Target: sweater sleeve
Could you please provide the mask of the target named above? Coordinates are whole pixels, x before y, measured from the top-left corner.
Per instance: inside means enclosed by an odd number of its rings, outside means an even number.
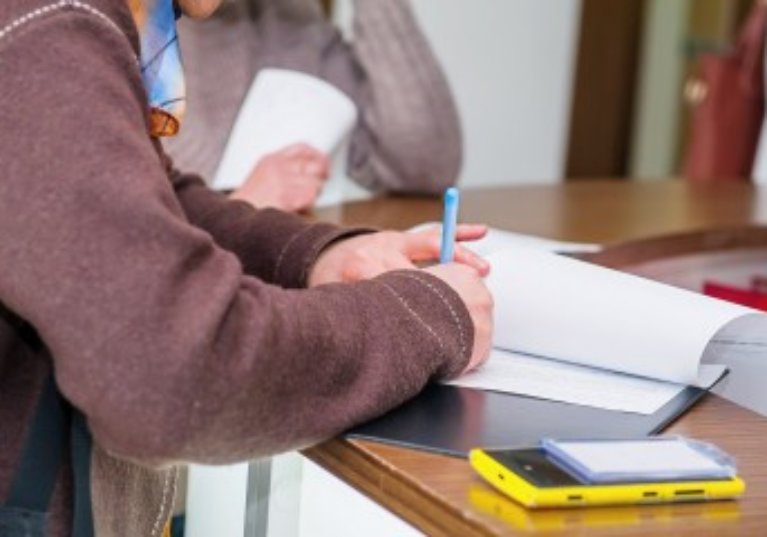
[[[115,455],[150,462],[182,460],[223,463],[308,445],[372,417],[414,395],[429,379],[458,372],[468,360],[473,336],[469,315],[458,296],[440,281],[418,271],[399,271],[353,285],[330,285],[310,290],[285,290],[244,274],[239,258],[217,244],[211,234],[191,223],[177,198],[159,156],[146,132],[146,101],[132,45],[114,25],[88,11],[69,6],[38,18],[0,43],[0,117],[4,118],[0,141],[0,301],[33,325],[52,356],[57,380],[64,395],[86,415],[96,442]],[[303,227],[291,240],[280,237],[291,224],[272,213],[261,213],[252,247],[268,257],[286,251],[317,227]]]
[[[457,181],[462,161],[462,136],[459,116],[446,78],[407,0],[354,0],[354,38],[351,44],[345,42],[338,31],[320,13],[318,0],[261,0],[257,27],[260,38],[260,65],[300,70],[328,80],[352,98],[360,109],[360,120],[352,135],[347,172],[356,182],[372,190],[419,193],[438,193]]]
[[[309,271],[321,251],[332,242],[372,231],[367,229],[346,229],[320,223],[311,224],[299,216],[272,209],[257,210],[249,203],[230,200],[225,196],[208,188],[202,179],[192,174],[184,174],[172,169],[168,163],[166,167],[176,195],[189,222],[210,234],[217,245],[235,254],[243,266],[244,273],[283,287],[299,288],[305,286]]]
[[[462,133],[458,112],[447,80],[412,10],[409,0],[355,0],[353,51],[365,74],[367,83],[362,96],[362,120],[354,135],[349,157],[349,173],[359,183],[370,188],[403,192],[438,193],[457,182],[462,162]]]

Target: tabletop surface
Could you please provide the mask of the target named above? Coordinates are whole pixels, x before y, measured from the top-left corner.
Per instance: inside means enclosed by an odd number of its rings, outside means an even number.
[[[740,501],[634,507],[567,509],[535,512],[522,509],[481,482],[465,460],[362,441],[335,439],[304,452],[308,457],[429,535],[519,535],[560,533],[586,535],[754,535],[767,534],[767,450],[762,446],[767,437],[767,419],[718,397],[708,396],[667,431],[713,442],[737,457],[739,469],[747,484],[747,492]],[[559,185],[466,190],[462,194],[461,221],[483,222],[498,228],[561,239],[609,244],[679,233],[741,227],[767,222],[767,192],[743,183],[692,185],[677,181],[641,182],[596,181]],[[422,222],[439,220],[441,213],[440,200],[427,198],[385,197],[317,211],[316,219],[348,225],[361,225],[403,229]]]
[[[635,182],[602,180],[543,186],[528,186],[463,190],[461,204],[461,221],[466,222],[478,221],[502,229],[545,236],[556,239],[606,244],[679,232],[728,227],[760,222],[767,223],[767,189],[758,189],[747,183],[691,184],[680,181],[657,181]],[[316,216],[322,220],[347,225],[371,225],[384,228],[404,229],[423,222],[441,220],[441,205],[433,198],[383,197],[371,200],[347,204],[318,211]]]

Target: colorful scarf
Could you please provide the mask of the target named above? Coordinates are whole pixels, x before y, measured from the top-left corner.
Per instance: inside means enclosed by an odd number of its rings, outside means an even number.
[[[178,133],[186,106],[186,90],[176,27],[176,18],[173,0],[130,0],[129,5],[139,32],[141,53],[140,61],[143,80],[147,93],[150,106],[150,134],[155,137],[172,136]]]

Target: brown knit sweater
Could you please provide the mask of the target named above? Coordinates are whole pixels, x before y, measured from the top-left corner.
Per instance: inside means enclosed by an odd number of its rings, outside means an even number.
[[[179,136],[165,141],[167,149],[181,169],[192,169],[212,178],[243,100],[256,74],[266,66],[302,71],[330,82],[352,98],[360,111],[360,120],[352,135],[347,170],[350,177],[368,189],[404,192],[438,193],[456,182],[460,170],[462,154],[461,128],[454,100],[443,72],[410,7],[410,0],[354,0],[354,40],[348,44],[321,12],[319,0],[229,0],[215,16],[205,21],[184,20],[179,24],[180,40],[187,77],[188,107],[186,120]]]
[[[224,463],[309,445],[374,416],[412,396],[432,378],[459,372],[468,360],[473,337],[469,315],[456,293],[439,280],[419,271],[399,271],[365,282],[299,291],[316,256],[329,242],[355,233],[230,201],[208,190],[199,178],[172,172],[157,143],[147,136],[147,103],[137,64],[137,35],[124,0],[3,0],[0,4],[0,344],[0,502],[4,502],[40,387],[52,364],[63,395],[86,415],[95,440],[91,479],[98,536],[158,535],[167,520],[175,488],[174,461]],[[72,478],[64,470],[58,484],[49,535],[68,536]],[[32,325],[37,334],[20,329],[20,319]]]

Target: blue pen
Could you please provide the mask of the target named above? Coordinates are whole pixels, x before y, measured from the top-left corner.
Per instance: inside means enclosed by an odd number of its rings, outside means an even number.
[[[456,230],[458,219],[460,196],[459,190],[455,187],[451,187],[444,193],[444,205],[442,235],[440,263],[449,263],[453,261],[454,255],[456,235]]]

